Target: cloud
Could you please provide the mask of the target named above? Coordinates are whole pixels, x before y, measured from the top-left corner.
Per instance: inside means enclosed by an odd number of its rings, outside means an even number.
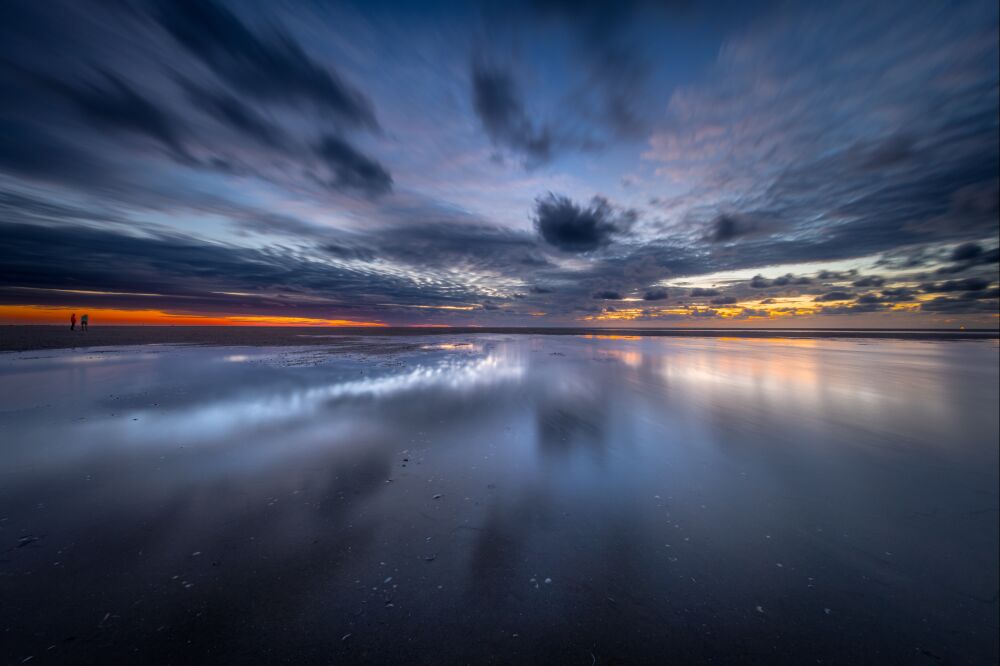
[[[805,276],[797,277],[789,273],[775,278],[771,282],[772,286],[803,285],[811,284],[812,280]]]
[[[940,283],[926,283],[919,285],[922,290],[929,293],[943,293],[959,291],[965,291],[969,292],[985,290],[989,285],[990,281],[982,278],[974,277],[958,280],[951,280]]]
[[[1000,260],[1000,248],[995,248],[985,251],[979,243],[971,242],[956,246],[949,256],[949,260],[955,263],[937,268],[935,272],[939,274],[955,274],[967,271],[979,265],[995,266]]]
[[[832,291],[816,296],[813,300],[817,302],[840,301],[851,300],[855,299],[855,295],[849,292],[841,291]]]
[[[218,77],[240,92],[264,101],[285,105],[298,101],[304,101],[333,114],[336,119],[353,126],[376,128],[377,124],[371,102],[333,70],[322,66],[312,59],[291,36],[276,26],[271,26],[272,35],[268,38],[256,34],[230,10],[213,0],[180,3],[161,0],[154,3],[153,15],[160,24],[182,47],[212,70]]]
[[[7,120],[0,117],[0,170],[31,181],[73,185],[84,189],[100,187],[123,177],[121,170],[102,157],[59,138],[37,123],[29,121]]]
[[[353,246],[336,243],[329,243],[321,245],[321,250],[338,259],[367,262],[373,262],[378,256],[375,250],[370,248]]]
[[[876,275],[869,275],[855,280],[852,284],[856,287],[879,287],[886,283],[883,277]]]
[[[335,136],[327,135],[320,142],[316,149],[317,154],[328,166],[334,177],[333,187],[358,190],[370,196],[382,195],[392,189],[393,180],[387,170],[377,162],[359,152],[344,140]]]
[[[95,78],[79,84],[64,83],[53,80],[43,80],[44,84],[62,95],[74,105],[78,111],[98,127],[113,131],[126,131],[149,137],[160,143],[176,156],[185,160],[191,160],[180,138],[183,132],[178,126],[178,121],[141,94],[130,84],[117,75],[99,68]]]
[[[107,296],[91,295],[91,302],[99,299],[116,307],[152,307],[187,311],[244,312],[329,317],[331,311],[361,311],[368,317],[384,316],[394,310],[379,305],[385,303],[436,305],[477,302],[482,294],[464,284],[464,280],[430,272],[391,272],[369,267],[320,261],[320,257],[278,246],[257,249],[214,243],[175,233],[98,230],[84,227],[52,226],[0,223],[0,243],[5,249],[1,266],[5,277],[0,302],[65,302],[72,296],[55,290],[84,290],[115,293]],[[156,297],[138,296],[157,293]]]
[[[884,304],[876,302],[866,302],[847,305],[827,306],[823,306],[819,311],[820,314],[827,315],[849,315],[865,313],[877,312],[885,310],[887,306]]]
[[[721,215],[712,222],[707,236],[710,241],[715,242],[726,242],[735,238],[741,234],[740,224],[736,218],[728,215]]]
[[[356,148],[350,129],[376,129],[369,102],[346,84],[339,96],[330,92],[330,86],[344,81],[304,53],[291,36],[276,26],[265,36],[271,17],[256,9],[255,30],[226,7],[211,1],[195,5],[141,2],[134,4],[67,5],[61,12],[42,12],[24,5],[14,12],[17,31],[0,30],[0,90],[9,101],[0,112],[0,168],[17,177],[84,189],[82,194],[137,208],[192,210],[219,185],[207,181],[219,172],[230,178],[228,192],[249,188],[327,205],[359,192],[372,199],[392,188],[389,169]],[[72,48],[73,58],[52,57],[42,46],[57,36]],[[267,75],[281,80],[263,96],[249,91]],[[307,81],[318,91],[304,105]],[[173,36],[164,33],[160,22],[170,22]],[[239,86],[234,81],[237,70],[246,74]],[[206,18],[205,24],[192,23],[193,17]]]
[[[565,252],[591,252],[609,244],[615,238],[628,232],[637,218],[637,212],[629,210],[617,210],[603,197],[594,197],[588,207],[579,206],[567,197],[550,193],[536,199],[534,221],[537,230],[547,243]]]
[[[412,304],[489,304],[488,322],[531,308],[556,319],[610,304],[593,300],[595,292],[644,297],[639,309],[651,314],[668,295],[658,284],[720,284],[689,291],[706,316],[720,316],[705,304],[729,305],[772,295],[819,298],[834,290],[858,295],[851,312],[886,303],[931,312],[987,314],[997,270],[996,11],[985,3],[960,3],[947,11],[892,2],[861,13],[854,4],[784,6],[753,23],[727,25],[716,63],[676,77],[651,20],[660,3],[566,5],[552,21],[517,5],[503,20],[484,8],[485,38],[463,12],[430,30],[414,23],[400,40],[380,6],[360,17],[332,6],[208,2],[195,5],[140,0],[130,3],[64,3],[55,12],[25,1],[0,6],[0,213],[3,223],[23,223],[0,262],[5,280],[10,267],[18,288],[90,284],[109,291],[160,285],[172,305],[279,308],[284,299],[299,312],[306,300],[392,313]],[[795,264],[877,258],[879,276],[843,270],[779,275]],[[526,175],[510,164],[485,163],[483,130],[497,152],[545,168]],[[617,192],[651,211],[640,214],[583,193]],[[509,68],[468,61],[470,41],[481,51],[502,52]],[[601,160],[557,161],[564,150],[608,150]],[[634,138],[655,127],[644,163],[635,164]],[[538,198],[527,230],[522,216],[533,194],[549,189],[563,194]],[[82,267],[75,277],[45,256],[43,234],[59,261]],[[196,225],[202,241],[172,230]],[[204,272],[186,260],[186,254],[203,259]],[[754,279],[716,278],[734,270]],[[253,297],[222,296],[217,291],[249,292]]]
[[[567,111],[591,121],[606,141],[612,139],[633,140],[645,136],[651,123],[652,112],[658,105],[648,103],[657,91],[649,82],[656,67],[648,56],[649,47],[635,34],[652,25],[659,26],[676,20],[683,11],[677,11],[675,3],[651,2],[586,2],[580,3],[543,1],[528,3],[539,18],[548,19],[562,31],[568,30],[573,43],[574,68],[584,73],[583,81],[571,90]],[[532,23],[537,24],[536,16],[531,16]]]
[[[584,38],[585,44],[584,50],[591,72],[590,83],[597,99],[592,114],[618,138],[637,139],[647,131],[649,120],[641,102],[648,95],[647,84],[650,67],[633,44],[623,39],[616,43],[598,39],[594,31]]]
[[[472,70],[473,107],[490,139],[497,145],[510,149],[524,156],[529,165],[541,164],[549,161],[552,157],[554,138],[550,129],[543,126],[536,127],[529,118],[522,102],[515,83],[510,73],[495,67],[489,67],[481,63],[474,63]]]
[[[740,238],[740,254],[728,257],[735,264],[752,257],[758,266],[846,259],[927,243],[974,241],[997,234],[998,150],[996,71],[983,63],[997,60],[996,10],[981,2],[946,7],[932,2],[917,12],[904,3],[882,3],[876,12],[860,12],[850,4],[791,6],[735,35],[722,48],[713,72],[704,80],[674,90],[665,116],[644,155],[681,195],[681,211],[727,210],[706,227],[705,238],[722,244]],[[746,238],[740,216],[762,211],[784,222],[766,237]]]
[[[916,293],[910,289],[905,287],[898,288],[887,288],[882,290],[880,298],[882,301],[893,302],[900,302],[911,301],[916,297]]]
[[[621,300],[624,296],[619,292],[611,290],[603,290],[605,291],[600,291],[593,294],[593,299],[604,300]]]
[[[281,148],[288,140],[280,127],[266,118],[250,105],[224,91],[211,90],[184,80],[181,84],[187,92],[189,99],[203,111],[224,125],[251,139],[271,148]]]
[[[977,243],[973,242],[967,242],[959,245],[955,247],[950,256],[950,260],[954,262],[967,261],[975,258],[981,255],[983,251],[981,246]]]
[[[860,156],[862,167],[870,169],[883,169],[905,162],[914,155],[914,138],[906,135],[894,135],[855,147]]]
[[[716,217],[708,226],[705,237],[711,243],[727,243],[742,237],[764,235],[773,232],[779,228],[777,221],[768,215],[760,214],[723,214]]]
[[[998,311],[998,293],[987,294],[983,292],[966,294],[959,297],[946,297],[940,296],[930,300],[921,302],[920,309],[927,312],[957,314],[991,314],[996,315]]]

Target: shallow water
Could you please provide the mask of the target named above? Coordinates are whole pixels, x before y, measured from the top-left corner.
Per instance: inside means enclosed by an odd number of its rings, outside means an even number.
[[[11,664],[32,656],[34,663],[200,662],[657,663],[713,659],[725,663],[996,663],[998,656],[998,343],[952,342],[581,337],[433,336],[420,351],[364,356],[329,355],[317,349],[141,347],[0,355],[0,659]]]

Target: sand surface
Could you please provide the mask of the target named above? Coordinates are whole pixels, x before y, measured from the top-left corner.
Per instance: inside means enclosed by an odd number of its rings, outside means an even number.
[[[0,353],[0,663],[118,664],[125,663],[729,664],[997,663],[998,653],[998,344],[992,340],[962,342],[824,339],[523,336],[481,334],[343,338],[343,346],[261,346],[151,345]],[[179,330],[181,341],[206,343],[206,335],[243,334],[259,344],[267,330]]]
[[[752,329],[642,329],[544,328],[361,328],[142,326],[93,326],[86,332],[69,330],[67,326],[9,326],[0,326],[0,351],[21,351],[38,349],[80,348],[102,346],[153,344],[245,345],[251,346],[318,345],[345,347],[364,344],[363,338],[405,337],[439,335],[490,335],[494,334],[543,335],[615,335],[669,337],[797,338],[946,339],[996,339],[1000,334],[995,330],[962,331],[958,330]]]

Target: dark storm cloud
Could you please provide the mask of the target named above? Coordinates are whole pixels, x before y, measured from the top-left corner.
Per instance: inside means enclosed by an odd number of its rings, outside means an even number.
[[[619,292],[611,290],[606,290],[604,291],[600,291],[593,294],[593,299],[604,300],[621,300],[624,296]]]
[[[2,18],[15,17],[13,33],[9,19],[0,29],[0,91],[7,101],[0,114],[0,167],[15,176],[67,185],[139,208],[193,208],[192,200],[202,195],[190,187],[197,174],[162,178],[168,168],[184,168],[258,180],[329,202],[331,193],[362,194],[370,198],[389,192],[393,181],[386,166],[357,149],[346,133],[348,127],[375,128],[370,102],[331,71],[309,58],[289,35],[275,27],[269,37],[259,36],[225,6],[214,3],[107,3],[86,7],[69,3],[59,11],[42,11],[28,4],[15,2]],[[70,59],[49,56],[43,45],[58,35],[74,53]],[[169,165],[134,139],[155,141],[174,164]],[[291,104],[308,98],[321,112],[322,119]],[[286,107],[274,114],[262,102]],[[170,25],[171,39],[158,27],[160,22]],[[216,79],[195,61],[208,64]]]
[[[255,33],[229,9],[212,0],[200,0],[196,2],[177,2],[161,0],[153,3],[153,16],[180,45],[210,68],[219,78],[246,95],[270,102],[285,104],[294,101],[306,101],[334,114],[337,119],[352,125],[373,128],[377,125],[371,101],[330,68],[322,66],[309,56],[291,36],[276,26],[271,26],[269,37]]]
[[[985,290],[989,285],[991,281],[981,278],[967,278],[959,280],[950,280],[940,283],[925,283],[920,285],[921,290],[930,293],[944,293],[960,291],[971,292]]]
[[[711,304],[716,305],[729,305],[734,304],[738,302],[737,298],[733,296],[719,296],[711,300]]]
[[[100,157],[58,138],[37,123],[5,119],[0,116],[0,170],[32,180],[41,180],[53,183],[64,183],[86,188],[98,186],[111,180],[117,180],[121,175],[120,170]]]
[[[537,199],[535,205],[534,223],[542,238],[549,244],[561,250],[569,252],[589,252],[607,245],[616,237],[627,233],[638,217],[634,211],[615,209],[605,198],[595,196],[587,207],[578,205],[566,197],[550,193]]]
[[[550,128],[543,126],[536,127],[527,114],[515,82],[510,72],[475,61],[472,68],[473,107],[490,139],[497,145],[510,149],[524,156],[528,164],[540,164],[551,160],[554,140]]]
[[[981,255],[983,251],[982,247],[978,243],[972,242],[957,245],[951,253],[950,260],[954,262],[960,262],[974,259]]]
[[[881,295],[881,300],[888,302],[899,302],[910,301],[914,299],[917,293],[907,287],[901,287],[899,288],[887,288],[882,290]]]
[[[777,286],[781,287],[791,285],[810,285],[812,281],[809,277],[801,276],[797,277],[790,273],[774,278],[772,281],[772,286]]]
[[[977,313],[992,314],[997,314],[1000,304],[997,299],[998,293],[987,294],[983,292],[978,293],[974,292],[957,297],[948,297],[940,296],[930,300],[921,302],[920,309],[928,312],[952,314],[973,314]]]
[[[821,280],[843,280],[851,278],[857,275],[857,271],[853,269],[848,271],[833,271],[823,269],[816,276]]]
[[[934,271],[938,274],[958,274],[979,266],[995,266],[1000,260],[1000,247],[985,251],[979,243],[966,243],[955,248],[949,257],[952,264],[940,267]]]
[[[871,275],[869,276],[865,276],[854,281],[852,285],[856,287],[879,287],[886,283],[883,277],[876,275]]]
[[[413,266],[436,267],[452,270],[488,271],[504,274],[518,275],[529,269],[542,269],[550,265],[534,238],[527,233],[473,222],[457,223],[411,223],[373,230],[367,235],[368,241],[381,257]]]
[[[709,288],[694,288],[690,290],[689,296],[694,297],[712,297],[716,296],[720,293],[717,289]]]
[[[740,235],[739,225],[737,221],[733,216],[723,215],[717,218],[712,223],[707,237],[713,242],[726,242]]]
[[[250,105],[225,91],[208,89],[186,81],[181,83],[187,92],[189,99],[204,112],[243,135],[269,147],[279,147],[287,140],[279,126],[266,118]]]
[[[372,197],[384,194],[392,188],[393,178],[382,165],[358,151],[344,140],[338,137],[328,135],[322,139],[316,149],[317,154],[322,158],[334,176],[333,186],[337,188],[356,189]]]
[[[837,301],[848,300],[852,300],[856,297],[852,293],[843,291],[832,291],[816,296],[813,300],[817,302]]]
[[[757,213],[753,214],[737,214],[731,213],[717,216],[708,226],[705,237],[709,241],[713,243],[726,243],[742,237],[772,233],[780,227],[779,222],[770,215]]]
[[[648,301],[659,301],[666,300],[669,296],[667,289],[657,288],[646,291],[643,296],[643,300]]]
[[[857,303],[848,305],[828,306],[823,306],[819,311],[820,314],[829,315],[848,315],[884,311],[887,307],[885,304],[877,302],[867,302],[865,303]]]
[[[147,136],[159,142],[175,155],[184,159],[190,159],[181,139],[184,131],[178,127],[178,121],[137,91],[131,84],[109,71],[98,69],[89,80],[76,84],[71,84],[48,80],[43,83],[66,97],[78,110],[97,127],[111,131],[125,131]]]

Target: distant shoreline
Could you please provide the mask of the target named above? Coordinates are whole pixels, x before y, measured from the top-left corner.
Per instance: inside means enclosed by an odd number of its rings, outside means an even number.
[[[89,332],[69,331],[66,326],[44,325],[0,325],[0,352],[153,344],[190,344],[220,346],[298,346],[331,344],[331,336],[391,337],[412,336],[498,334],[509,335],[576,335],[654,337],[783,338],[820,338],[926,340],[971,340],[1000,339],[1000,330],[992,329],[957,330],[950,329],[759,329],[663,328],[659,329],[510,327],[285,327],[227,326],[95,326]]]

